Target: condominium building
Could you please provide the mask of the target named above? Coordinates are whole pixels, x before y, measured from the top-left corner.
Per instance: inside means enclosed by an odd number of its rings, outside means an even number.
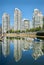
[[[24,19],[22,19],[21,26],[21,31],[24,31]]]
[[[24,30],[30,29],[30,24],[28,23],[30,23],[28,19],[24,19]]]
[[[43,15],[42,14],[38,9],[34,9],[33,18],[32,17],[33,21],[33,28],[40,27],[42,28],[43,26]]]
[[[10,18],[8,14],[4,13],[2,17],[2,34],[5,33],[9,30],[10,26]]]
[[[14,30],[16,31],[17,30],[21,30],[21,11],[17,8],[15,8],[14,15]]]

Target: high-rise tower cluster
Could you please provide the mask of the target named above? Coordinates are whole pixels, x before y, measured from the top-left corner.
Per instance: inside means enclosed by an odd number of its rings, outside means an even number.
[[[22,13],[20,9],[16,8],[15,7],[14,14],[14,26],[13,24],[14,31],[18,31],[18,30],[22,31],[23,30],[30,29],[30,27],[32,24],[30,26],[30,22],[29,19],[22,19]],[[37,9],[34,9],[33,17],[32,18],[33,28],[41,27],[41,29],[44,28],[44,17],[41,12]],[[8,32],[6,31],[10,30],[10,18],[9,14],[5,13],[4,13],[2,17],[2,34]]]

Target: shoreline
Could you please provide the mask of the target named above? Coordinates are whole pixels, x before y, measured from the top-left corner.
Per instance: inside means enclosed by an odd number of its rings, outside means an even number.
[[[30,33],[32,34],[24,33],[6,33],[2,36],[11,37],[28,37],[33,38],[40,37],[44,38],[44,36],[39,36],[35,34],[37,33]]]
[[[34,37],[35,39],[36,35],[37,34],[33,34],[23,33],[11,33],[7,34],[8,33],[4,34],[4,36],[11,37]]]
[[[18,37],[25,38],[23,37],[32,38],[38,38],[36,37],[44,39],[44,36],[36,36],[38,35],[31,33],[33,34],[23,33],[8,33],[10,34],[6,33],[2,36],[1,34],[0,40],[1,42],[3,38],[6,37]]]

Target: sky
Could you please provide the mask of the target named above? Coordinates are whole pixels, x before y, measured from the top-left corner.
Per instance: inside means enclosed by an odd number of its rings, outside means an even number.
[[[10,24],[13,25],[14,23],[14,12],[15,8],[19,8],[21,11],[22,15],[22,19],[24,19],[25,18],[30,20],[31,22],[32,20],[32,18],[34,9],[36,9],[36,8],[40,10],[44,16],[44,0],[0,0],[0,23],[2,23],[2,19],[3,13],[6,13],[10,15]]]

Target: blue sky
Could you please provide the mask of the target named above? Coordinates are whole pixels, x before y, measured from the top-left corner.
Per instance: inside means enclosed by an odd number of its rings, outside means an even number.
[[[36,8],[38,8],[42,13],[44,16],[44,0],[0,0],[0,23],[2,23],[2,16],[4,12],[5,14],[5,12],[9,14],[10,16],[10,21],[12,26],[14,22],[14,10],[15,8],[19,8],[21,10],[22,14],[22,19],[25,18],[30,19],[28,20],[32,20],[33,10]]]

